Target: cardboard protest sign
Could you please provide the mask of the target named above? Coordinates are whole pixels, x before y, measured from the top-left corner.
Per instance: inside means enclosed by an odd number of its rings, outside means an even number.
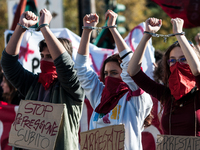
[[[157,138],[156,146],[156,150],[199,150],[200,148],[200,137],[190,136],[182,136],[166,135],[158,135]]]
[[[55,143],[58,133],[63,113],[66,109],[64,104],[56,104],[44,102],[28,100],[22,100],[20,103],[18,111],[14,121],[11,127],[10,133],[9,136],[9,145],[16,147],[18,147],[28,149],[37,149],[50,150],[54,149]]]
[[[81,150],[95,150],[99,149],[104,150],[124,150],[124,149],[125,129],[123,124],[119,125],[115,125],[91,130],[85,132],[81,132]]]

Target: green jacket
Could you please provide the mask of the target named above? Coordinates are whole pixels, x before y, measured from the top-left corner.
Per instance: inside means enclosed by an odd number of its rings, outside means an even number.
[[[53,103],[66,103],[66,112],[63,117],[63,121],[61,124],[57,139],[55,146],[55,150],[78,150],[78,144],[79,140],[78,139],[79,123],[81,116],[82,108],[85,96],[77,77],[76,72],[74,68],[74,63],[69,54],[65,52],[58,57],[54,62],[58,76],[58,83],[53,86],[51,91],[50,102]],[[11,55],[7,54],[5,49],[2,54],[1,63],[4,73],[8,80],[18,89],[21,94],[25,96],[25,100],[37,100],[40,86],[42,84],[37,82],[39,75],[34,74],[24,69],[22,65],[18,61],[18,55]]]

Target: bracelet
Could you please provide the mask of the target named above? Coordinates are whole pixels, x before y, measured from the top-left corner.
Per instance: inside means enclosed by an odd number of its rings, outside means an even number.
[[[179,35],[185,35],[185,32],[177,33],[165,35],[153,33],[151,32],[145,31],[142,33],[146,33],[149,34],[154,37],[163,37],[164,38],[164,42],[166,42],[167,38],[172,36]]]
[[[30,29],[25,26],[19,23],[16,24],[18,25],[24,29],[28,30]]]
[[[116,25],[112,25],[114,26],[108,26],[98,27],[86,26],[82,26],[82,29],[93,29],[91,30],[96,29],[97,30],[109,28],[114,28],[118,26]]]
[[[41,28],[47,26],[49,26],[49,24],[41,24],[40,26],[35,29],[35,31],[40,31]]]

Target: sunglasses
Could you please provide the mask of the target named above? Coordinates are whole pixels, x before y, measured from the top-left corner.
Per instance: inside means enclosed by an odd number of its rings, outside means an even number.
[[[189,44],[193,47],[194,47],[194,44],[190,41],[188,39]],[[172,44],[178,44],[178,41],[176,41]]]
[[[187,61],[185,57],[182,57],[178,59],[172,58],[167,61],[169,66],[173,66],[176,62],[178,62],[182,65],[187,64]]]

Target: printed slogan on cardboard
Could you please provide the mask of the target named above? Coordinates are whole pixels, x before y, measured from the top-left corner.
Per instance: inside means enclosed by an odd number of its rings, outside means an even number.
[[[94,129],[95,130],[90,130],[86,132],[81,132],[81,150],[124,150],[124,143],[125,133],[124,126],[123,124],[121,125],[115,125],[102,128]]]
[[[181,136],[165,135],[158,135],[157,138],[156,146],[156,150],[199,150],[200,148],[200,137],[190,136]]]
[[[50,150],[54,149],[55,143],[59,129],[63,113],[65,106],[65,104],[55,104],[44,102],[35,101],[27,100],[22,100],[20,103],[19,108],[14,121],[11,127],[11,130],[9,136],[9,145],[16,147],[18,147],[27,149]]]

